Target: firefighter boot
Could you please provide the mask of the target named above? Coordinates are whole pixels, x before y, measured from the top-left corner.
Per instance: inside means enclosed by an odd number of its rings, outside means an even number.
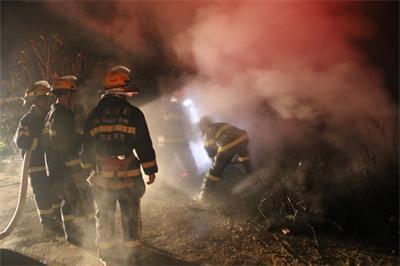
[[[128,260],[128,264],[131,265],[138,265],[139,260],[141,252],[141,248],[142,247],[138,246],[129,251]]]
[[[118,262],[118,259],[114,249],[110,248],[99,248],[97,253],[99,261],[104,265],[108,265],[116,263],[117,260]]]
[[[53,219],[62,226],[62,215],[60,206],[59,205],[61,204],[54,204],[53,207]]]
[[[49,240],[54,239],[57,235],[52,229],[47,226],[43,225],[42,226],[42,235],[43,239]]]
[[[217,182],[214,181],[209,179],[205,178],[202,185],[201,191],[198,195],[193,198],[196,202],[203,204],[208,204],[212,202],[214,198],[214,195],[216,190]]]
[[[57,222],[52,216],[52,214],[48,215],[45,215],[47,216],[41,215],[41,221],[43,237],[46,238],[53,238],[56,236],[63,236],[64,234],[61,224],[57,223]]]
[[[63,223],[61,219],[61,216],[60,218],[55,217],[54,216],[53,221],[51,225],[50,228],[55,234],[59,236],[63,236],[64,234]]]
[[[52,222],[47,224],[43,226],[43,231],[45,235],[59,236],[63,236],[64,235],[64,231],[62,225],[58,221],[54,220]]]
[[[82,234],[79,230],[77,226],[72,222],[74,221],[64,221],[64,228],[65,236],[66,240],[72,244],[77,246],[81,246],[82,244]]]
[[[192,198],[196,204],[200,207],[210,207],[210,206],[213,201],[213,195],[210,193],[205,191],[201,191],[200,193]]]

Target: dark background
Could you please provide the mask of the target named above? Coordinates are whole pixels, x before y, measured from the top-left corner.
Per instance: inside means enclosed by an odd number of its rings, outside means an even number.
[[[191,73],[196,70],[174,64],[168,59],[164,51],[157,41],[160,37],[156,31],[150,29],[144,32],[146,38],[154,43],[153,51],[155,51],[152,58],[145,60],[136,54],[128,53],[123,53],[123,58],[116,57],[114,51],[96,46],[94,40],[102,37],[92,35],[95,34],[71,24],[49,11],[43,2],[3,1],[0,3],[1,11],[1,74],[4,79],[16,66],[16,57],[19,50],[26,46],[29,40],[37,38],[38,34],[43,34],[49,36],[56,33],[66,40],[72,50],[81,51],[89,57],[101,61],[118,61],[129,66],[135,64],[137,82],[146,88],[142,95],[146,98],[156,96],[156,79],[164,77],[177,78],[184,72]],[[379,28],[375,38],[368,41],[357,41],[357,45],[368,55],[368,60],[383,72],[387,90],[393,100],[398,104],[399,96],[399,1],[373,1],[356,3],[363,11],[367,17],[373,21]],[[102,40],[109,43],[113,40]],[[92,2],[94,8],[96,3]]]

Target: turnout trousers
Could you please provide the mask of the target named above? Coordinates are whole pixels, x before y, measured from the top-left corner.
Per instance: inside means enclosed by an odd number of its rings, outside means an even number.
[[[209,171],[204,178],[202,188],[202,193],[206,195],[214,193],[218,184],[221,180],[225,169],[232,161],[235,156],[237,156],[236,161],[242,163],[244,167],[247,174],[250,174],[252,171],[251,163],[250,162],[249,151],[247,147],[248,142],[245,141],[225,151],[217,153],[217,154],[213,159],[212,165]]]
[[[78,189],[77,188],[71,177],[66,177],[55,180],[54,184],[56,188],[57,186],[58,195],[62,201],[61,208],[62,215],[62,219],[64,227],[65,235],[68,241],[80,241],[82,237],[82,232],[78,229],[78,225],[82,222],[84,214],[83,214],[80,202]]]
[[[114,243],[115,221],[116,203],[118,202],[121,212],[121,218],[123,237],[123,243],[128,252],[129,252],[140,245],[141,222],[140,207],[140,200],[144,193],[145,188],[143,180],[141,177],[137,177],[132,187],[119,189],[109,189],[93,185],[92,190],[96,208],[96,228],[97,238],[96,240],[100,256],[105,253],[111,254]]]
[[[62,200],[61,207],[62,218],[64,229],[66,239],[73,243],[80,243],[82,236],[82,231],[78,228],[84,220],[85,210],[82,206],[82,200],[81,196],[82,194],[79,190],[74,177],[74,172],[70,168],[66,166],[64,160],[58,158],[54,155],[49,157],[46,153],[46,158],[49,169],[49,174],[54,190],[58,197]]]
[[[56,226],[56,224],[61,222],[61,215],[60,211],[61,201],[53,190],[51,184],[50,179],[47,175],[43,166],[43,170],[34,172],[32,172],[29,174],[34,197],[35,204],[39,215],[40,221],[43,226],[52,227]]]

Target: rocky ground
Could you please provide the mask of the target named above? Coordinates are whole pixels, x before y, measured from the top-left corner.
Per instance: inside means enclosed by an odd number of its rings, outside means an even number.
[[[143,227],[142,238],[145,244],[145,249],[138,264],[147,265],[172,265],[199,264],[214,265],[218,264],[233,265],[272,265],[300,265],[304,264],[343,265],[399,265],[398,255],[383,245],[372,244],[366,241],[354,240],[339,234],[331,234],[314,231],[284,234],[281,229],[266,231],[261,228],[256,218],[246,214],[241,208],[233,206],[216,208],[207,208],[193,204],[191,198],[196,191],[188,189],[185,182],[181,182],[182,186],[174,189],[161,181],[149,187],[142,201],[142,209]],[[30,188],[22,217],[13,234],[0,242],[0,248],[12,250],[32,257],[48,265],[102,265],[97,261],[94,247],[88,244],[86,248],[79,248],[67,243],[62,237],[51,239],[43,239],[32,197],[32,192]],[[0,176],[0,224],[3,228],[13,213],[18,194],[19,178],[15,175],[4,175]],[[120,230],[116,233],[116,238],[120,238]]]

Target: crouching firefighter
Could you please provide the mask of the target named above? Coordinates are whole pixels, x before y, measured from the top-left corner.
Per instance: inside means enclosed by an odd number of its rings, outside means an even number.
[[[47,94],[50,90],[50,84],[46,81],[42,80],[34,83],[34,85],[27,89],[24,99],[24,105],[31,106],[29,112],[25,114],[19,123],[18,129],[15,136],[15,141],[18,147],[21,149],[22,155],[28,150],[32,151],[31,161],[29,170],[29,174],[35,202],[40,221],[45,235],[54,233],[58,234],[62,233],[60,210],[60,201],[52,189],[50,180],[46,172],[45,164],[44,151],[40,142],[44,124],[45,117],[54,99]]]
[[[71,243],[77,245],[82,245],[82,228],[84,225],[84,215],[94,216],[94,212],[93,201],[90,195],[86,177],[82,173],[79,157],[79,152],[81,148],[82,135],[77,130],[75,113],[72,109],[75,105],[77,89],[76,84],[77,77],[72,76],[63,76],[55,81],[51,89],[51,93],[55,95],[57,99],[56,103],[51,106],[51,110],[46,117],[45,122],[45,127],[43,133],[43,143],[45,148],[46,158],[50,178],[53,182],[54,188],[57,194],[62,200],[62,217],[66,239]]]
[[[247,147],[248,143],[248,137],[246,131],[238,128],[228,123],[213,123],[210,117],[205,116],[200,119],[199,126],[203,136],[204,146],[210,158],[212,158],[212,165],[209,171],[204,178],[201,191],[197,199],[200,200],[209,200],[213,195],[225,169],[233,160],[242,163],[247,174],[249,174],[253,171],[250,162],[249,151]]]
[[[105,263],[115,259],[115,249],[113,249],[114,219],[117,200],[120,205],[123,235],[124,254],[128,254],[129,262],[134,262],[137,257],[140,245],[141,218],[140,213],[140,200],[145,191],[145,185],[141,173],[140,166],[149,178],[148,184],[154,183],[157,166],[151,140],[144,115],[138,108],[128,103],[127,98],[137,94],[137,90],[132,86],[129,77],[130,70],[122,66],[118,66],[109,70],[105,77],[103,95],[97,106],[93,109],[86,122],[81,160],[84,165],[93,169],[91,176],[88,180],[92,186],[93,195],[96,205],[96,220],[98,255],[100,260]],[[133,154],[134,149],[138,158]]]

